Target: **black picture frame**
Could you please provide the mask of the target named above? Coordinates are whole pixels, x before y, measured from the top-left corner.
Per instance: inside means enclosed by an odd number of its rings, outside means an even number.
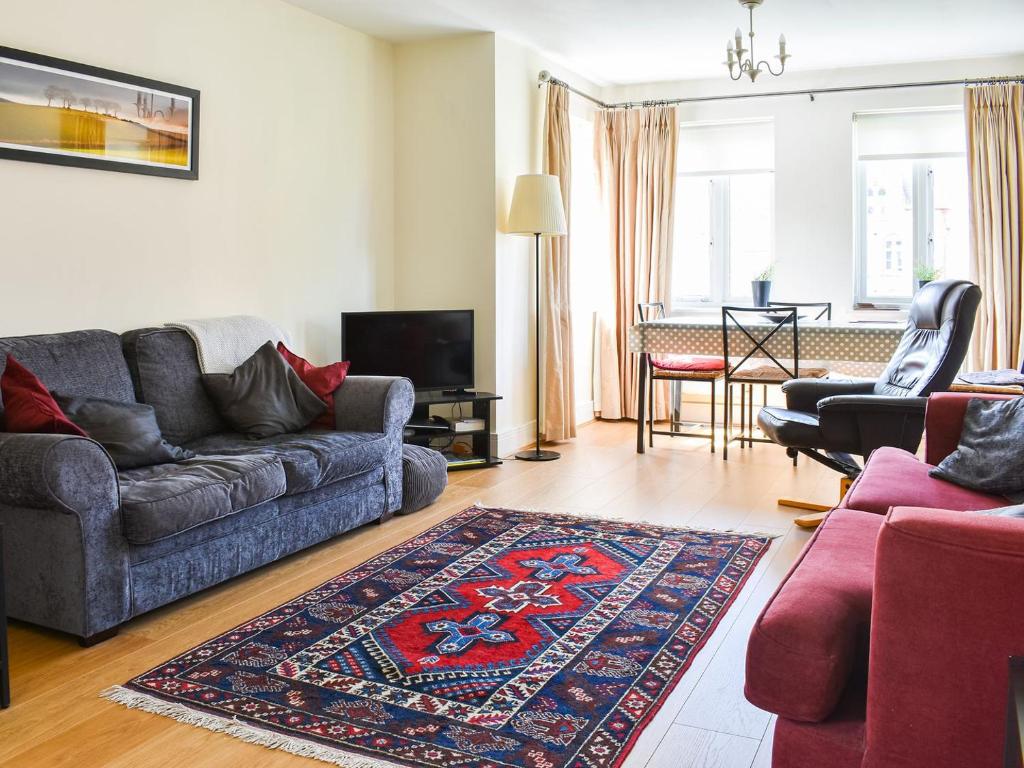
[[[0,46],[0,58],[57,70],[61,76],[95,78],[129,89],[141,89],[190,100],[187,135],[187,168],[138,160],[134,162],[90,156],[86,154],[60,154],[25,145],[17,147],[0,145],[0,159],[4,159],[136,174],[194,180],[198,179],[199,161],[200,90],[48,56]],[[0,132],[0,144],[4,144],[4,136]],[[0,77],[0,87],[4,83]]]

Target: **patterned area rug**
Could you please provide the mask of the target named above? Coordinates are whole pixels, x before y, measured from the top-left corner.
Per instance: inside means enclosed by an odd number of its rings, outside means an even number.
[[[506,510],[472,508],[279,607],[103,694],[114,701],[268,746],[354,768],[386,766],[577,768],[619,765],[703,645],[770,544],[767,536],[721,533]]]

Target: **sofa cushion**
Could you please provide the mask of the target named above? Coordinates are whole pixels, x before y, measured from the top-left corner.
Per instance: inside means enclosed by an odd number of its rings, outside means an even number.
[[[864,469],[840,504],[842,508],[856,509],[883,515],[893,506],[907,506],[972,511],[1005,506],[1009,501],[1004,497],[966,489],[949,482],[928,476],[931,466],[922,462],[909,452],[891,447],[882,447],[873,452]]]
[[[756,706],[792,720],[818,722],[830,716],[842,696],[857,661],[865,656],[870,620],[875,542],[885,517],[855,510],[837,509],[827,516],[755,623],[747,647],[745,696]]]
[[[121,340],[138,401],[153,406],[162,433],[169,442],[178,445],[212,434],[226,431],[226,427],[202,384],[195,343],[187,333],[178,329],[162,328],[150,328],[130,331],[122,335]]]
[[[4,430],[9,432],[24,433],[62,434],[86,437],[87,433],[67,417],[53,396],[35,375],[19,363],[13,356],[7,354],[5,367],[0,377],[0,400],[3,404]]]
[[[108,453],[118,469],[129,469],[163,463],[170,463],[193,457],[191,452],[170,444],[162,437],[152,406],[136,403],[124,403],[98,398],[77,397],[67,398],[57,394],[58,403],[66,415],[90,437],[100,443]]]
[[[328,429],[335,429],[334,392],[343,384],[350,366],[349,361],[337,362],[319,367],[292,352],[280,340],[277,344],[277,350],[305,384],[325,403],[328,409],[311,424]]]
[[[282,463],[272,456],[255,454],[247,456],[208,456],[183,461],[179,463],[155,465],[118,472],[125,536],[130,542],[139,544],[150,543],[276,498],[285,492],[285,478]]]
[[[931,477],[943,479],[977,491],[1004,495],[1017,503],[1024,501],[1024,453],[1020,449],[1024,431],[1024,397],[1006,401],[974,399],[968,403],[957,449],[928,472]]]
[[[225,421],[235,430],[255,439],[291,433],[307,426],[326,412],[327,406],[303,381],[279,353],[272,342],[268,341],[229,374],[219,373],[203,374],[202,381]]]
[[[0,366],[3,366],[7,354],[11,354],[25,367],[34,373],[48,390],[72,396],[79,395],[105,398],[125,402],[134,402],[135,398],[130,375],[121,348],[120,338],[112,332],[100,330],[87,330],[56,334],[5,338],[0,339]]]
[[[318,430],[307,430],[302,432],[252,440],[236,433],[209,436],[189,443],[187,447],[199,454],[243,455],[262,454],[277,457],[283,466],[287,483],[286,493],[290,495],[311,490],[384,465],[388,449],[387,437],[380,433],[342,432]]]

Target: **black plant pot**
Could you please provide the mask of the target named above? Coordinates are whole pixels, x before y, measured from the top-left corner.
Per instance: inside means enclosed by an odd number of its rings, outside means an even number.
[[[915,282],[917,282],[917,286],[918,290],[922,289],[924,286],[931,282],[931,280],[925,279],[919,279]]]
[[[770,299],[770,293],[772,282],[769,280],[754,280],[751,282],[753,301],[754,306],[759,307],[767,307]]]

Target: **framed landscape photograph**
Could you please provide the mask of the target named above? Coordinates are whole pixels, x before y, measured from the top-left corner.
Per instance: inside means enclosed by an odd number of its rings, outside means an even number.
[[[0,158],[189,179],[198,179],[199,91],[179,86],[0,46]]]

